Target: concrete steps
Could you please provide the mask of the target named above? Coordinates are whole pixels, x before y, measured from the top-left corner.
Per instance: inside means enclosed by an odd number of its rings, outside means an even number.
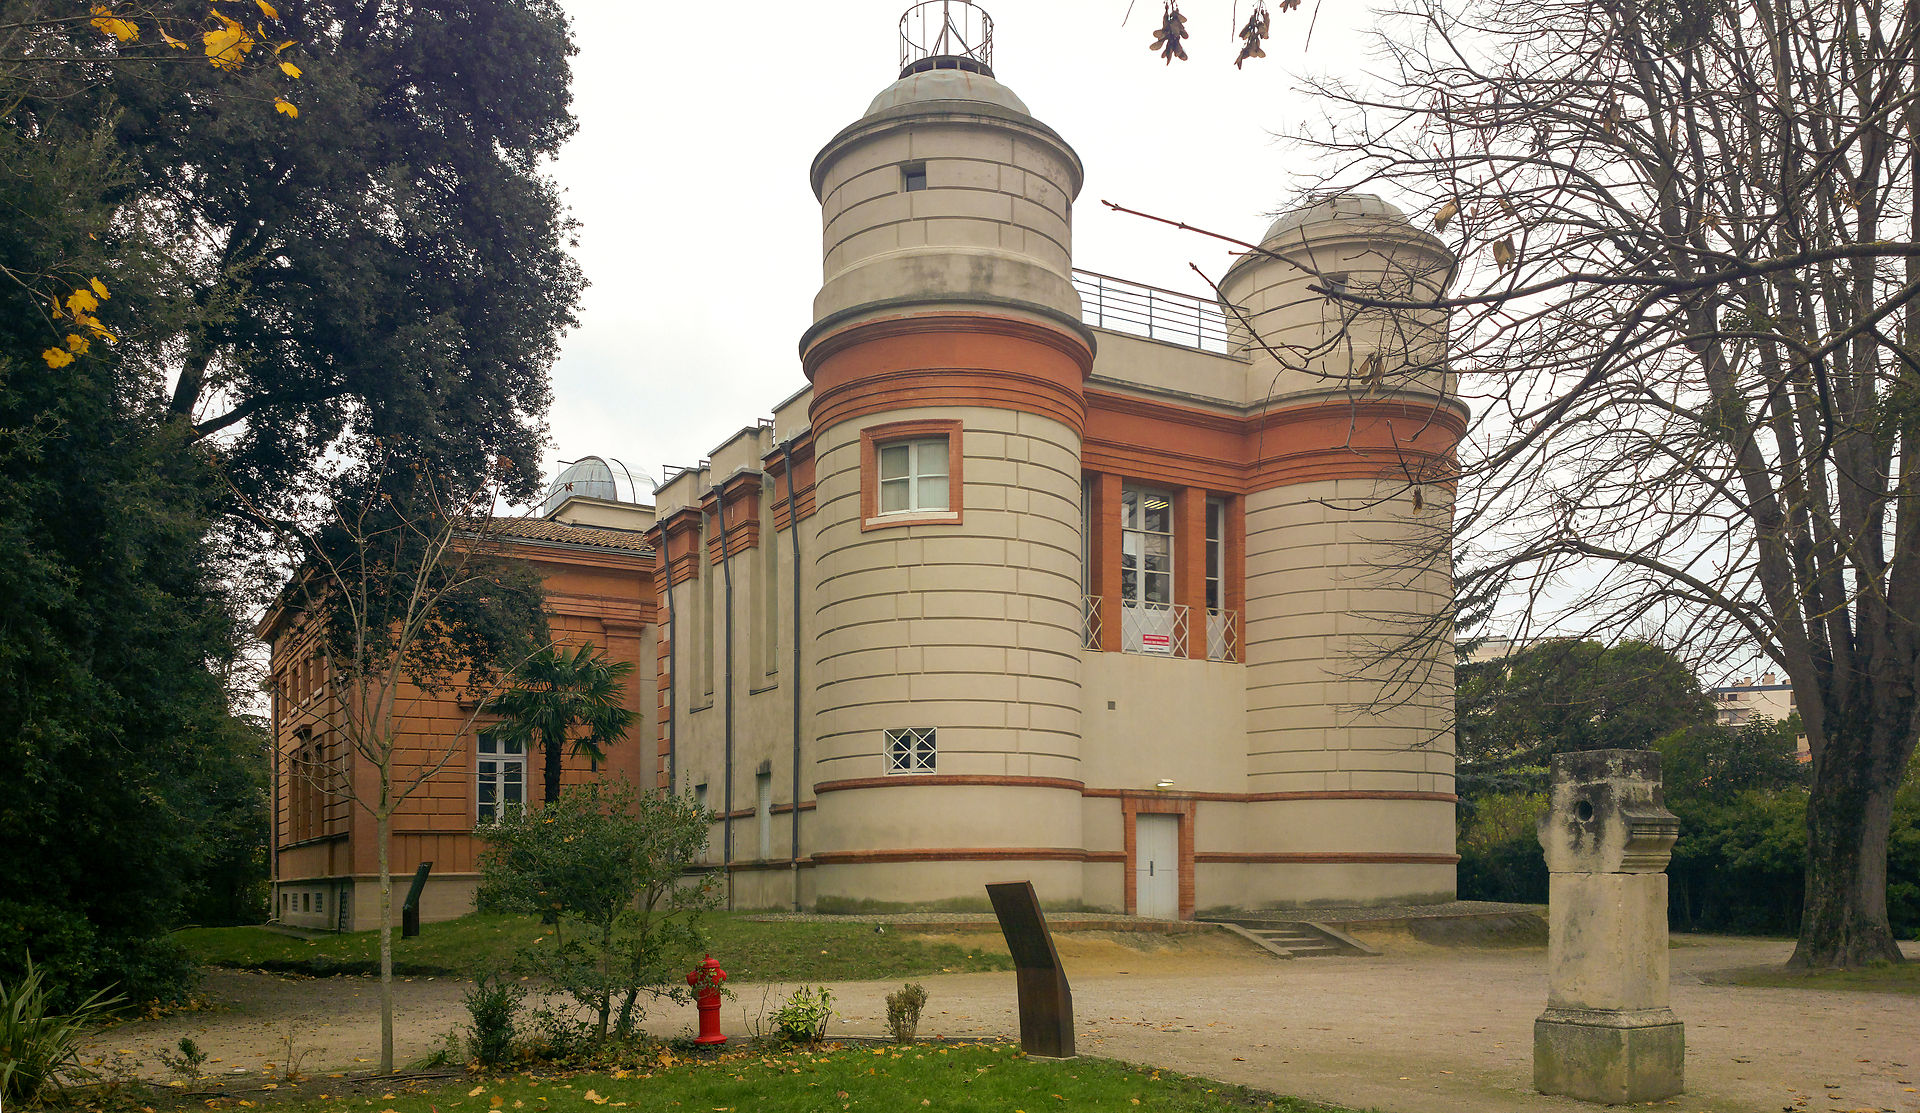
[[[1327,926],[1305,921],[1283,921],[1247,918],[1223,918],[1212,922],[1232,924],[1258,939],[1270,948],[1296,958],[1304,958],[1373,955],[1378,953],[1342,932]]]

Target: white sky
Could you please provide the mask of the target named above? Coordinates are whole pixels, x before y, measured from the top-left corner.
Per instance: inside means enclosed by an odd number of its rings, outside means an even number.
[[[819,208],[807,181],[812,156],[896,77],[898,22],[909,0],[831,0],[654,6],[623,0],[564,0],[580,50],[573,62],[574,103],[581,129],[551,168],[580,227],[577,257],[591,283],[554,369],[549,465],[589,454],[615,457],[658,478],[662,464],[690,465],[804,384],[796,349],[821,278]],[[1324,5],[1309,54],[1301,47],[1314,4],[1274,16],[1268,59],[1232,66],[1250,0],[1187,1],[1190,61],[1166,66],[1147,48],[1161,15],[1160,0],[1137,0],[1125,26],[1129,0],[988,0],[995,22],[995,74],[1080,153],[1088,178],[1075,208],[1075,265],[1137,281],[1204,294],[1206,287],[1186,266],[1195,261],[1217,279],[1229,260],[1226,245],[1104,209],[1102,198],[1253,240],[1300,182],[1301,157],[1270,137],[1318,111],[1294,86],[1306,68],[1355,77],[1364,61],[1363,6]]]

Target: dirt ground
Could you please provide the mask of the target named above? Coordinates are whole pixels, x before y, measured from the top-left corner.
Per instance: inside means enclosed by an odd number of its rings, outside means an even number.
[[[1531,1092],[1531,1030],[1545,1000],[1544,948],[1444,948],[1385,932],[1364,937],[1380,957],[1279,960],[1224,935],[1175,937],[1073,932],[1058,938],[1073,990],[1080,1051],[1388,1113],[1459,1109],[1485,1113],[1592,1108]],[[1784,961],[1792,947],[1785,941],[1686,937],[1672,950],[1672,1008],[1686,1024],[1688,1092],[1667,1107],[1716,1113],[1768,1113],[1772,1110],[1920,1112],[1920,1002],[1904,995],[1737,987],[1702,981],[1717,971]],[[365,978],[301,979],[254,973],[214,972],[206,985],[215,1010],[114,1027],[94,1045],[97,1055],[143,1061],[142,1074],[165,1077],[153,1054],[189,1034],[211,1055],[208,1071],[241,1077],[280,1072],[291,1049],[303,1074],[366,1070],[378,1047],[377,985]],[[921,1029],[923,1035],[1018,1037],[1012,973],[924,976],[930,999]],[[398,1059],[413,1060],[438,1047],[465,1018],[460,979],[416,978],[398,984]],[[884,1034],[884,996],[896,983],[835,983],[839,1034]],[[746,1034],[792,987],[742,986],[722,1015],[729,1034]],[[692,1030],[694,1009],[664,1003],[649,1018],[648,1029],[669,1036]],[[978,946],[991,938],[951,936]]]

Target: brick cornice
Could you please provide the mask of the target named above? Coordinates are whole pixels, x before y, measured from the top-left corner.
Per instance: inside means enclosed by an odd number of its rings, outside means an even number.
[[[1317,400],[1240,415],[1103,390],[1087,390],[1082,462],[1086,470],[1157,482],[1201,486],[1219,493],[1243,494],[1292,484],[1334,479],[1392,479],[1410,483],[1449,485],[1458,477],[1454,451],[1467,426],[1464,412],[1452,401],[1391,396]]]
[[[1092,350],[1082,339],[1058,328],[1023,318],[976,313],[921,313],[863,321],[821,336],[805,351],[803,363],[814,390],[810,405],[810,425],[815,432],[864,416],[909,408],[966,406],[1026,412],[1060,422],[1078,434],[1084,426],[1083,383],[1091,368]]]
[[[1024,776],[987,775],[897,774],[889,776],[845,779],[818,783],[814,787],[815,796],[831,792],[879,788],[906,787],[1034,787],[1081,792],[1085,789],[1082,782],[1071,779]]]

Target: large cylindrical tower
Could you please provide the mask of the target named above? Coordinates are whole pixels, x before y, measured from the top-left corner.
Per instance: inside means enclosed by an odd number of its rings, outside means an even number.
[[[1271,849],[1284,864],[1258,872],[1247,903],[1447,898],[1454,894],[1453,692],[1448,551],[1455,450],[1466,420],[1446,368],[1444,316],[1362,306],[1329,294],[1405,302],[1444,290],[1454,261],[1444,246],[1376,196],[1349,194],[1326,198],[1281,216],[1220,284],[1226,301],[1237,307],[1238,347],[1247,355],[1254,449],[1246,502],[1246,546],[1249,844]]]
[[[980,892],[980,882],[1029,876],[1049,901],[1080,898],[1080,442],[1092,346],[1070,278],[1071,203],[1083,180],[1075,152],[992,75],[979,10],[958,2],[927,5],[942,22],[922,43],[908,42],[900,77],[816,156],[811,180],[824,212],[824,281],[800,349],[813,392],[810,414],[816,457],[813,767],[818,810],[810,822],[815,898],[912,904]]]

